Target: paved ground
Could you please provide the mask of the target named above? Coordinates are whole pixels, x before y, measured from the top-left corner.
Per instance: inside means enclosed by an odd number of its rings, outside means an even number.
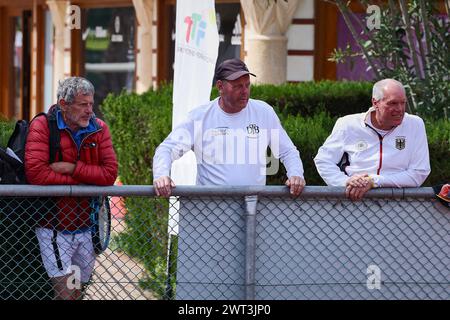
[[[145,291],[140,288],[138,282],[142,275],[144,269],[140,264],[128,256],[127,254],[117,250],[112,251],[108,249],[97,258],[93,278],[93,282],[88,288],[85,299],[90,300],[143,300],[154,299],[153,295],[149,291]],[[122,231],[125,224],[123,220],[112,217],[112,236]]]

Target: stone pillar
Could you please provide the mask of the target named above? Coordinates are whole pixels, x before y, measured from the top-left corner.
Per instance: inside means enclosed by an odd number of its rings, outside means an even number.
[[[241,0],[241,4],[245,15],[246,25],[245,35],[246,39],[246,43],[245,47],[247,54],[245,60],[250,71],[256,74],[256,78],[251,78],[254,83],[280,84],[286,82],[287,76],[287,38],[285,34],[289,27],[298,5],[299,0],[288,0],[284,1],[266,0]]]
[[[138,22],[137,39],[137,49],[138,47],[136,58],[136,93],[142,93],[148,90],[152,87],[153,67],[153,63],[152,40],[153,42],[152,28],[154,0],[133,0],[133,4],[135,9]]]
[[[246,62],[250,71],[256,74],[256,78],[251,77],[255,83],[280,84],[286,82],[287,76],[287,37],[283,36],[274,36],[254,35],[247,34],[246,39],[246,47],[247,53]]]

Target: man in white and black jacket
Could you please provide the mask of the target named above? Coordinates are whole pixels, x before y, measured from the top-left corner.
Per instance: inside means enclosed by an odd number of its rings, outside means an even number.
[[[365,113],[348,115],[338,119],[331,134],[323,144],[314,160],[319,173],[326,183],[331,186],[345,186],[347,197],[353,200],[360,200],[370,188],[385,187],[418,187],[424,182],[430,172],[429,152],[424,122],[420,117],[406,113],[406,95],[404,87],[400,82],[392,79],[385,79],[375,83],[373,88],[372,107]],[[342,159],[346,160],[342,166]]]

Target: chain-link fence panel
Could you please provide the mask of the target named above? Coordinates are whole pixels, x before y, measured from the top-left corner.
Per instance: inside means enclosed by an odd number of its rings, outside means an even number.
[[[2,197],[0,202],[0,239],[1,243],[0,260],[0,299],[27,299],[38,300],[59,298],[64,299],[69,298],[66,288],[72,291],[70,298],[90,300],[156,299],[164,297],[167,276],[166,267],[167,242],[167,200],[148,197],[134,197],[125,200],[119,197],[104,197],[109,209],[101,218],[102,209],[92,207],[92,201],[97,197],[46,197],[42,198],[20,197]],[[99,252],[94,251],[97,241],[103,249]],[[94,223],[94,213],[97,213],[98,229]],[[58,278],[62,283],[54,282]]]
[[[254,221],[254,239],[247,236],[251,228],[251,213],[244,209],[244,198],[233,200],[234,207],[223,205],[226,200],[187,197],[181,198],[178,264],[177,299],[413,299],[450,299],[450,277],[448,244],[450,240],[450,212],[438,202],[429,198],[393,198],[386,191],[385,198],[371,197],[359,202],[352,202],[342,197],[334,198],[324,192],[320,197],[292,199],[286,196],[280,197],[265,196],[259,198]],[[248,243],[252,241],[256,242],[254,246]]]
[[[40,199],[28,198],[0,198],[0,205],[0,299],[48,299],[53,297],[53,290],[49,279],[41,262],[39,246],[35,233],[35,220],[34,213],[45,207],[45,202]]]
[[[180,213],[178,247],[178,258],[176,299],[219,299],[244,299],[245,251],[245,222],[244,218],[245,212],[243,198],[213,198],[209,197],[195,198],[182,198],[180,205]]]
[[[97,255],[95,267],[84,297],[87,300],[145,300],[162,298],[164,289],[162,285],[166,279],[165,260],[167,237],[167,209],[166,200],[157,200],[147,197],[131,197],[124,199],[116,197],[111,197],[109,202],[111,206],[111,233],[108,248],[102,253]]]
[[[63,186],[53,187],[15,186],[13,190],[0,185],[0,299],[40,299],[67,298],[67,292],[77,292],[72,298],[100,300],[147,299],[428,299],[450,299],[450,280],[448,244],[450,240],[450,211],[433,199],[429,188],[418,189],[417,194],[407,197],[388,189],[370,193],[362,202],[351,202],[345,199],[343,191],[330,188],[307,187],[300,198],[291,199],[285,187],[216,187],[177,187],[175,197],[168,199],[155,198],[153,188],[144,186],[100,187],[81,186],[75,187]]]
[[[450,239],[450,212],[441,212],[436,209],[440,204],[418,199],[395,200],[391,199],[370,199],[355,203],[336,199],[311,199],[294,201],[285,199],[260,198],[257,217],[256,284],[256,299],[450,299],[450,266],[448,246]]]

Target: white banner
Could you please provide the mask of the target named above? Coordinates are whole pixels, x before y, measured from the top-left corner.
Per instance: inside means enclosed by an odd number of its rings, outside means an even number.
[[[219,39],[217,27],[214,0],[177,0],[176,19],[175,59],[174,68],[173,97],[173,106],[172,129],[185,120],[189,111],[205,103],[209,102],[216,62],[218,54]],[[195,155],[191,150],[181,158],[173,162],[171,170],[171,177],[176,185],[195,185],[197,172]],[[170,200],[168,234],[178,234],[178,218],[179,202],[172,196]]]
[[[209,102],[216,61],[218,53],[219,39],[217,27],[214,0],[178,0],[176,11],[176,29],[173,98],[173,112],[172,129],[186,119],[186,115],[194,108]],[[196,178],[196,163],[194,154],[192,151],[173,163],[171,171],[171,177],[177,185],[194,185]]]

